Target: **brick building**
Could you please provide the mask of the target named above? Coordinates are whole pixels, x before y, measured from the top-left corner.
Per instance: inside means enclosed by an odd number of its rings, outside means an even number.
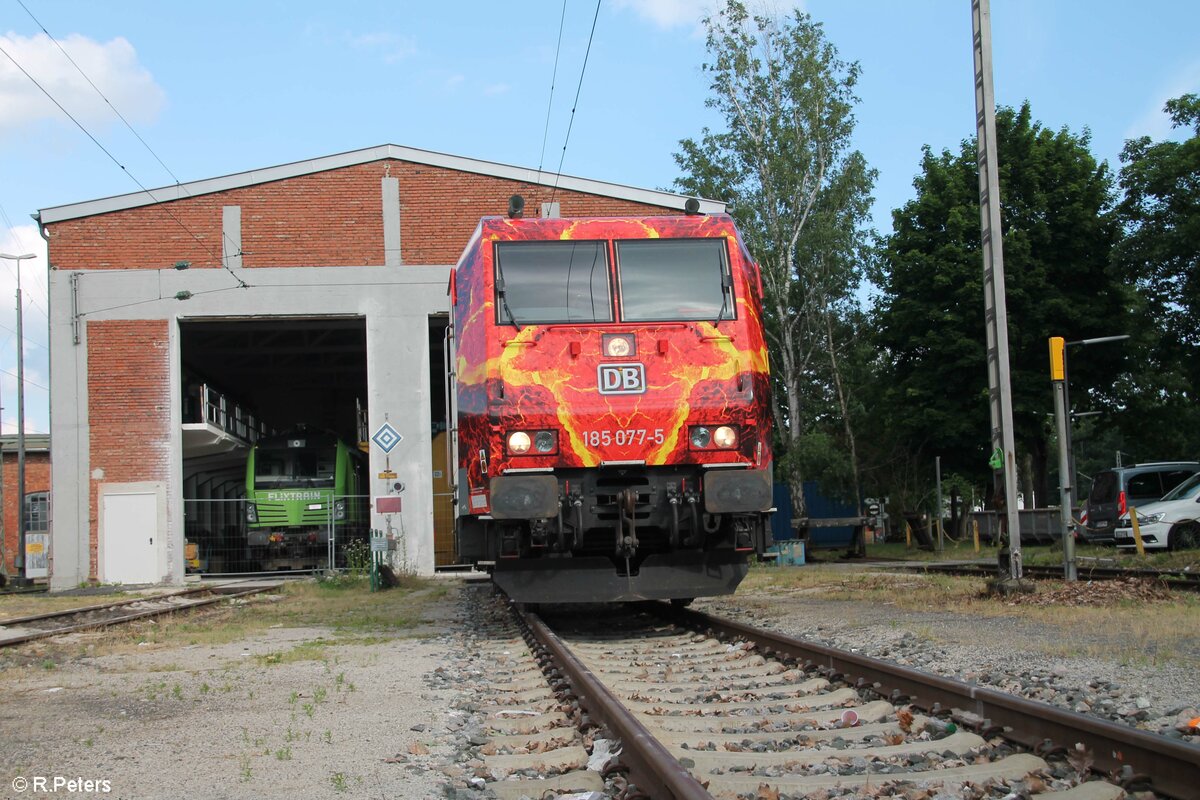
[[[404,563],[424,574],[434,569],[431,447],[443,409],[445,378],[441,357],[447,307],[446,278],[481,216],[504,213],[510,194],[524,195],[528,215],[601,216],[681,213],[686,198],[665,193],[395,146],[383,146],[144,192],[43,209],[39,220],[49,243],[52,454],[53,464],[51,578],[54,589],[89,580],[135,583],[181,581],[185,570],[185,540],[226,537],[245,459],[245,430],[315,422],[363,441],[386,422],[404,437],[390,453],[370,447],[367,489],[372,496],[403,491],[402,519],[373,515],[372,527],[397,534]],[[214,552],[213,572],[231,568],[235,557]],[[703,212],[723,211],[723,204],[703,201]]]
[[[3,547],[0,556],[5,574],[14,577],[17,573],[15,560],[19,540],[18,517],[20,504],[18,500],[18,437],[14,434],[0,436],[0,478],[2,482],[2,513],[0,519]],[[25,443],[26,459],[26,494],[27,500],[26,533],[45,533],[47,528],[46,510],[47,494],[50,488],[50,440],[48,435],[27,434]]]

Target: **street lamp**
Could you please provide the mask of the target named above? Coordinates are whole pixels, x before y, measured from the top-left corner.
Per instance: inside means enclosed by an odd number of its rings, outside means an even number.
[[[25,518],[25,450],[24,410],[22,299],[20,273],[20,261],[36,258],[36,254],[24,254],[20,255],[0,254],[0,259],[16,261],[17,339],[18,337],[17,374],[18,440],[18,490],[17,513],[18,547],[15,562],[18,572],[18,584],[26,583],[26,562],[25,558],[26,544]]]
[[[1064,554],[1064,576],[1066,580],[1077,581],[1077,573],[1073,538],[1071,533],[1075,475],[1071,438],[1071,416],[1068,386],[1069,379],[1067,366],[1066,349],[1071,346],[1086,346],[1129,339],[1131,335],[1118,335],[1065,342],[1062,336],[1049,338],[1051,377],[1054,388],[1059,446],[1060,490],[1060,516],[1062,527]]]

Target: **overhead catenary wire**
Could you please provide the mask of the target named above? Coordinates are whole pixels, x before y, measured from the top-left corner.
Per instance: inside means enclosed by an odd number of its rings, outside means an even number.
[[[75,68],[79,73],[104,101],[112,111],[172,178],[178,186],[182,183],[179,179],[121,113],[104,94],[70,55],[25,4],[22,0],[16,0],[34,22]]]
[[[567,6],[567,1],[563,0],[554,63],[544,128],[543,139],[538,165],[538,182],[540,182],[543,169],[544,157],[553,105],[553,100],[557,75],[557,71],[561,49]]]
[[[123,172],[153,201],[154,205],[158,207],[201,246],[212,258],[214,263],[225,269],[238,283],[238,288],[250,288],[248,284],[225,264],[223,259],[217,256],[210,246],[175,215],[165,203],[157,197],[134,175],[72,114],[4,48],[0,45],[0,53],[6,57],[110,159]]]
[[[550,203],[554,202],[570,137],[588,62],[602,0],[597,0],[591,28],[574,100],[570,113],[570,117],[557,171],[555,177],[555,182],[551,194]]]

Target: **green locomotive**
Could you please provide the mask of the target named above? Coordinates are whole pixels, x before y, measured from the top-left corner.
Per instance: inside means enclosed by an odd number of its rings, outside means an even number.
[[[250,451],[246,465],[247,531],[251,556],[264,570],[313,569],[339,562],[337,555],[346,543],[365,537],[368,523],[362,478],[365,455],[331,432],[300,427],[286,433],[263,438]]]

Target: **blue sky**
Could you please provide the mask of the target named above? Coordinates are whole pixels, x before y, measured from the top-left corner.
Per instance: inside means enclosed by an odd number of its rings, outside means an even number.
[[[203,4],[136,1],[21,0],[157,153],[151,156],[40,30],[17,0],[0,0],[0,45],[49,90],[126,169],[118,167],[0,54],[0,209],[0,252],[41,254],[24,268],[28,432],[48,431],[45,250],[28,217],[39,208],[136,191],[131,175],[150,188],[389,143],[554,171],[558,166],[596,5],[568,0],[549,123],[547,114],[562,4],[558,2],[339,3],[210,0]],[[1125,138],[1172,135],[1161,105],[1169,98],[1200,89],[1200,3],[1149,0],[1136,4],[1104,0],[992,0],[996,95],[1002,105],[1030,100],[1034,117],[1052,128],[1091,129],[1094,154],[1115,168]],[[821,22],[844,58],[862,64],[856,145],[879,172],[874,217],[882,233],[890,230],[890,211],[912,197],[922,144],[951,149],[974,133],[970,0],[808,0],[800,5]],[[668,188],[678,173],[672,156],[679,140],[721,123],[703,106],[708,87],[700,68],[705,58],[700,5],[686,0],[603,0],[562,170],[569,174],[645,187]],[[0,392],[4,433],[15,432],[14,280],[11,264],[0,267]],[[775,0],[772,7],[784,12],[794,5]]]

